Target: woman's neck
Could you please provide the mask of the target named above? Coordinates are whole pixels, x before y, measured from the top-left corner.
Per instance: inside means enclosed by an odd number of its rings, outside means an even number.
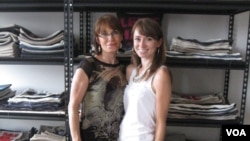
[[[149,68],[152,64],[152,60],[148,60],[142,59],[141,62],[141,66],[140,66],[142,70]]]
[[[97,55],[95,56],[97,59],[108,64],[117,64],[118,62],[118,60],[116,58],[116,54],[112,55],[108,54],[101,53],[103,54]]]

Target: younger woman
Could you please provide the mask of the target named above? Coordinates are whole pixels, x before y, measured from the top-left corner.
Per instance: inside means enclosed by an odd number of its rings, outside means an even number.
[[[142,18],[137,21],[134,25],[132,29],[134,50],[132,57],[132,63],[127,67],[126,74],[127,79],[129,82],[125,89],[124,97],[124,101],[125,115],[122,122],[120,126],[119,141],[163,141],[165,136],[167,117],[170,102],[171,94],[171,80],[170,73],[168,69],[164,64],[165,58],[165,46],[163,34],[161,28],[157,22],[151,19],[147,18]]]

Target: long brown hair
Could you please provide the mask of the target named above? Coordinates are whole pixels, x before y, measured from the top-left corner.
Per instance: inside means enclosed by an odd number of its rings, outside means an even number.
[[[137,28],[139,32],[139,33],[145,36],[151,37],[158,41],[162,39],[162,44],[158,48],[155,53],[152,64],[150,68],[149,76],[148,74],[146,78],[146,79],[154,73],[155,73],[158,68],[165,63],[166,57],[165,53],[166,49],[165,41],[164,38],[162,30],[159,24],[154,20],[150,18],[139,18],[134,24],[132,28],[132,36]],[[133,50],[131,59],[132,63],[136,66],[139,66],[141,63],[141,61],[138,55]]]

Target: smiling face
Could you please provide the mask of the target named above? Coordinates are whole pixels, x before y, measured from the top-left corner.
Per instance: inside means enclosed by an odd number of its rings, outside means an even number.
[[[122,39],[122,35],[118,30],[114,30],[107,25],[103,27],[102,28],[102,29],[98,35],[98,37],[96,39],[98,43],[99,43],[101,47],[103,52],[107,52],[108,53],[113,52],[113,53],[117,52],[120,47]]]
[[[152,59],[153,60],[155,53],[160,46],[162,42],[162,40],[157,40],[152,37],[143,35],[144,34],[141,34],[139,29],[138,28],[134,30],[133,39],[134,49],[137,54],[140,58],[148,59]]]

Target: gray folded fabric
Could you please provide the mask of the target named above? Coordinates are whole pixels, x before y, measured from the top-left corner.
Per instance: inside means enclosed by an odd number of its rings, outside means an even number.
[[[20,31],[20,36],[19,34],[20,37],[35,41],[42,41],[49,40],[58,36],[64,35],[63,30],[59,30],[47,36],[41,37],[33,37],[28,34],[21,28]]]
[[[20,36],[18,38],[19,40],[33,45],[52,45],[61,41],[64,39],[64,35],[63,34],[59,34],[61,35],[54,37],[56,38],[52,38],[47,40],[41,41],[37,41],[31,40],[27,38]]]

